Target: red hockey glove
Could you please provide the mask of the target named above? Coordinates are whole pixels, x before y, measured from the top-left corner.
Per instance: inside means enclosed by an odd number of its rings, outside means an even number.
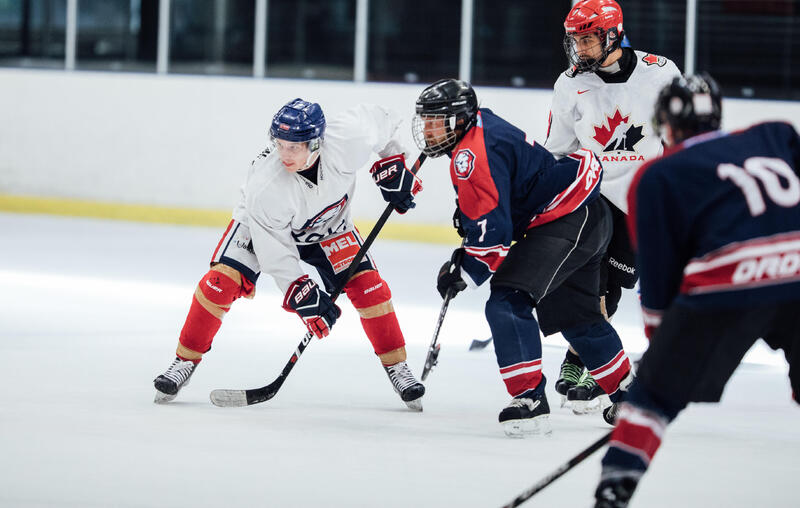
[[[380,189],[384,199],[393,206],[395,210],[402,214],[415,207],[414,196],[422,190],[421,180],[406,167],[403,154],[399,154],[376,161],[370,170],[373,179]]]
[[[294,312],[299,315],[306,325],[309,331],[320,339],[330,334],[330,329],[341,314],[340,308],[333,302],[328,294],[320,289],[316,282],[311,279],[307,275],[303,275],[291,284],[286,293],[282,307],[289,312]]]

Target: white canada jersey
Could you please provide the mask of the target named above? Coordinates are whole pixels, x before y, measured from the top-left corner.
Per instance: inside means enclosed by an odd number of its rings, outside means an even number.
[[[601,186],[601,193],[621,210],[627,213],[627,191],[636,170],[643,162],[661,154],[663,149],[661,139],[651,126],[656,100],[661,90],[675,78],[680,76],[680,71],[672,61],[664,57],[635,50],[635,67],[625,83],[605,83],[596,73],[581,73],[569,78],[566,72],[561,74],[555,83],[549,122],[548,135],[544,146],[559,159],[581,148],[586,148],[597,154],[603,166],[604,174]]]
[[[395,113],[375,105],[362,104],[329,121],[321,144],[316,185],[298,174],[287,171],[281,162],[277,151],[264,150],[252,163],[245,183],[241,189],[241,198],[233,213],[233,219],[249,227],[253,248],[262,271],[270,274],[284,294],[293,281],[305,274],[299,263],[297,245],[317,243],[328,237],[355,229],[351,219],[350,204],[355,190],[356,172],[366,165],[376,152],[381,158],[406,152],[395,136],[402,119]]]

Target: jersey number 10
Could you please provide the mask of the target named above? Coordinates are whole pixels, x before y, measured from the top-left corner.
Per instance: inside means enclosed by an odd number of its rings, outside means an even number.
[[[743,168],[729,163],[720,164],[717,168],[717,174],[722,180],[729,179],[742,190],[750,212],[752,216],[758,216],[766,212],[766,205],[758,179],[762,183],[764,192],[773,202],[783,207],[792,207],[800,203],[800,180],[797,175],[785,161],[778,158],[753,157],[744,161]],[[779,178],[780,176],[789,184],[786,188]]]

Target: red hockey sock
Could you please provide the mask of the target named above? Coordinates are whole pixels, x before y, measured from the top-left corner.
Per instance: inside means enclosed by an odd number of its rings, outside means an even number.
[[[363,329],[373,346],[374,351],[378,356],[403,348],[405,343],[398,321],[391,302],[391,293],[387,284],[375,270],[369,270],[359,274],[350,280],[345,287],[346,294],[360,314]]]
[[[209,350],[214,337],[221,325],[222,319],[229,310],[232,303],[241,296],[249,296],[253,293],[254,285],[236,270],[224,265],[215,265],[201,280],[195,291],[190,309],[180,335],[178,348],[176,353],[179,358],[197,363],[201,360],[203,354]]]

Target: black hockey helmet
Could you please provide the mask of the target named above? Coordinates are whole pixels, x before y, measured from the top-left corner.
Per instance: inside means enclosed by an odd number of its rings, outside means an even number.
[[[412,123],[412,133],[418,147],[430,157],[437,157],[450,152],[470,128],[475,124],[478,110],[478,103],[476,94],[470,84],[464,81],[450,78],[437,81],[423,90],[416,102],[416,114]]]
[[[672,131],[674,142],[678,143],[692,136],[705,132],[719,129],[721,121],[721,93],[716,81],[708,74],[704,72],[697,75],[688,75],[676,78],[668,85],[663,88],[658,97],[655,108],[654,121],[656,131],[661,133],[665,125],[669,125]]]

